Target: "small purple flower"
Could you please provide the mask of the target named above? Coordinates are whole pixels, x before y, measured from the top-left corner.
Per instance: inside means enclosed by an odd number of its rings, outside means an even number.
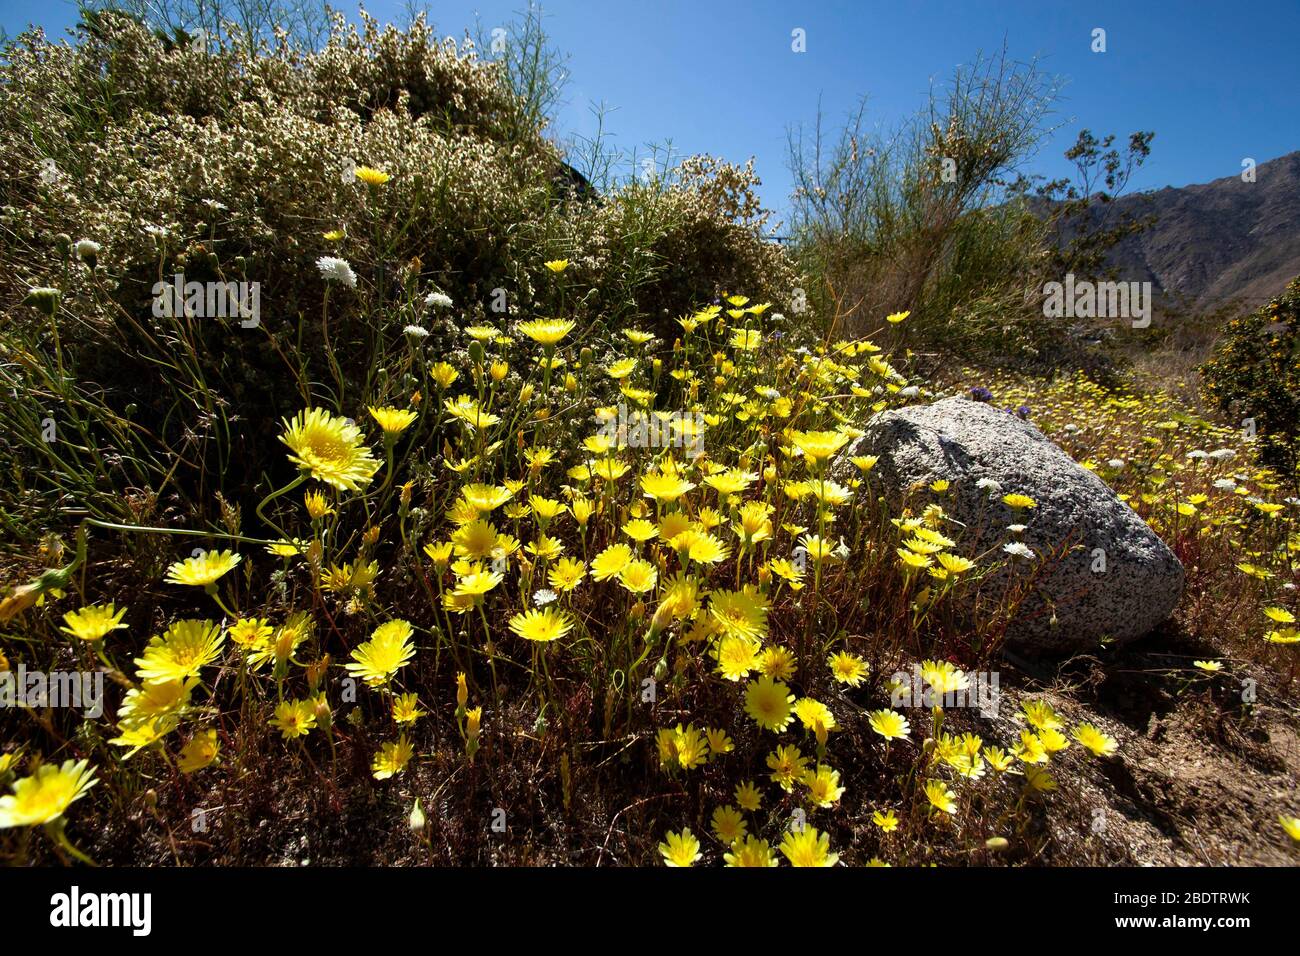
[[[1026,405],[1021,404],[1015,411],[1016,416],[1022,419],[1028,419],[1031,412],[1030,408]]]
[[[977,402],[990,402],[993,397],[993,393],[988,388],[981,386],[974,386],[969,391],[971,399]]]

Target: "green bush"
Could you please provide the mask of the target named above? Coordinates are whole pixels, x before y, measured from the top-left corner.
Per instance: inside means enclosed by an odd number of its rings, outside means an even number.
[[[1295,474],[1300,457],[1300,277],[1292,281],[1281,295],[1254,312],[1227,322],[1213,358],[1201,368],[1203,388],[1210,401],[1236,422],[1252,420],[1259,439],[1261,458],[1284,474]]]
[[[94,516],[140,519],[165,507],[210,507],[216,491],[236,502],[247,495],[284,412],[314,402],[356,417],[362,396],[388,398],[443,355],[465,347],[464,325],[489,321],[505,332],[516,319],[559,314],[575,319],[592,340],[632,322],[672,336],[675,317],[728,290],[782,302],[796,284],[778,248],[763,240],[752,171],[696,157],[647,181],[630,181],[594,198],[576,193],[541,117],[524,107],[503,66],[480,58],[473,43],[439,39],[421,17],[404,31],[366,18],[359,29],[334,16],[330,38],[318,51],[282,39],[271,49],[238,33],[218,41],[171,42],[126,15],[88,12],[76,43],[54,43],[35,30],[0,50],[0,147],[13,174],[0,181],[0,298],[8,317],[0,332],[0,390],[16,398],[0,407],[0,463],[8,477],[0,510],[10,524],[74,498]],[[154,315],[153,286],[181,271],[187,281],[258,282],[261,325]],[[355,291],[325,282],[315,262],[324,256],[346,259],[358,278]],[[60,302],[51,317],[23,303],[32,287],[57,288]],[[403,330],[412,324],[429,333],[414,364]],[[369,187],[352,174],[354,165],[380,169],[392,179]],[[72,249],[82,239],[99,245],[92,264]],[[161,487],[164,500],[138,500],[130,489]],[[426,306],[431,292],[451,297],[451,310]],[[558,258],[571,262],[560,281],[544,265]],[[52,422],[65,441],[43,441],[41,424]]]

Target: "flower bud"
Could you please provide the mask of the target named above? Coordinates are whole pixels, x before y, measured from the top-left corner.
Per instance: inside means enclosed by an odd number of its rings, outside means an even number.
[[[420,799],[417,797],[408,819],[409,827],[413,833],[418,834],[423,832],[427,824],[427,819],[422,809]]]

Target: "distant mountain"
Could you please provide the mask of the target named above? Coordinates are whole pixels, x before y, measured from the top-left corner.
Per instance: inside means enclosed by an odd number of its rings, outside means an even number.
[[[1140,216],[1154,215],[1157,221],[1149,228],[1120,242],[1111,252],[1110,262],[1121,280],[1151,281],[1158,298],[1169,307],[1204,313],[1233,301],[1252,308],[1279,294],[1290,280],[1300,275],[1300,155],[1298,151],[1257,166],[1254,182],[1243,182],[1239,173],[1205,184],[1165,189],[1121,197],[1112,211]]]

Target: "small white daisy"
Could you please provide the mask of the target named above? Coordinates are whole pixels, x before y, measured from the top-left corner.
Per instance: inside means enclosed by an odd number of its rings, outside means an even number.
[[[425,301],[426,307],[441,308],[448,308],[452,306],[453,302],[451,298],[445,294],[440,292],[432,292],[426,296]]]
[[[350,265],[345,259],[335,257],[323,256],[315,261],[321,274],[326,281],[337,281],[355,290],[357,283],[357,278]]]
[[[422,339],[428,336],[429,332],[421,326],[410,324],[404,327],[404,333],[411,338],[417,340]]]
[[[73,253],[80,259],[89,263],[98,256],[101,250],[100,244],[88,239],[81,239],[73,244]]]
[[[1033,550],[1021,542],[1011,542],[1003,545],[1003,551],[1015,558],[1031,559],[1036,556]]]
[[[556,600],[558,596],[556,592],[548,588],[544,588],[534,592],[533,599],[534,604],[540,607],[544,606]]]

